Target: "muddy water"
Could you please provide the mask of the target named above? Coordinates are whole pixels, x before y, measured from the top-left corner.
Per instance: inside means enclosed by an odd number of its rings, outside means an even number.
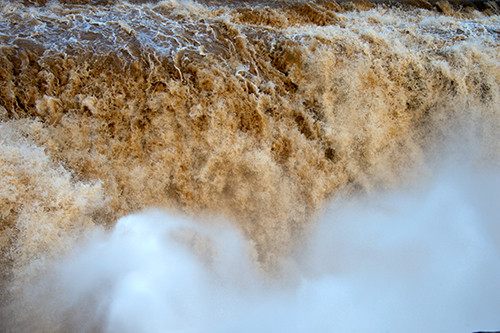
[[[439,157],[443,143],[452,140],[463,146],[472,139],[479,160],[495,166],[499,158],[500,98],[500,21],[497,2],[437,2],[407,1],[394,6],[387,2],[204,1],[124,2],[114,1],[0,2],[0,168],[2,175],[0,194],[0,241],[5,289],[15,289],[47,267],[47,262],[71,249],[72,245],[96,229],[112,229],[118,218],[152,206],[193,216],[218,215],[233,222],[255,249],[255,263],[265,271],[274,272],[314,224],[321,209],[339,193],[351,197],[418,182],[429,163]]]

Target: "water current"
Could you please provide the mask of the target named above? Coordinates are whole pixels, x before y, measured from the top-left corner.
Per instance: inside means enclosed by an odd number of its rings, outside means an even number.
[[[500,329],[500,170],[500,10],[498,1],[218,1],[0,1],[0,329],[15,332],[252,332],[261,331],[320,332],[465,332]]]

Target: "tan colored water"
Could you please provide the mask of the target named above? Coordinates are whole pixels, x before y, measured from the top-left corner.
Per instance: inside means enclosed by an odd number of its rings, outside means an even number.
[[[2,1],[0,7],[0,217],[0,240],[4,284],[11,286],[41,271],[50,257],[66,252],[72,244],[97,226],[111,228],[119,217],[153,206],[195,215],[210,214],[221,215],[235,222],[255,245],[259,264],[267,271],[274,271],[294,243],[299,242],[324,205],[341,190],[352,195],[418,181],[418,171],[438,154],[437,148],[463,123],[459,137],[468,138],[480,133],[479,148],[487,161],[498,161],[500,118],[500,20],[496,3],[481,3],[482,10],[440,2],[431,10],[406,5],[397,7],[366,2],[224,2],[219,1],[185,2],[82,4],[48,3],[38,7]]]

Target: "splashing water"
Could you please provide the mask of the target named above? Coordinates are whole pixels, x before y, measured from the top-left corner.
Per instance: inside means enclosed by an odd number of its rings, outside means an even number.
[[[417,189],[366,197],[353,201],[340,198],[334,201],[314,229],[301,252],[283,272],[280,280],[270,280],[256,267],[250,242],[230,226],[219,223],[197,223],[159,211],[149,211],[120,219],[111,234],[97,234],[60,263],[52,274],[31,292],[32,311],[41,317],[50,317],[58,330],[85,331],[95,328],[108,332],[227,332],[236,330],[246,332],[286,330],[292,332],[317,331],[348,332],[438,332],[468,332],[499,327],[500,291],[497,287],[500,279],[500,213],[496,204],[500,189],[499,172],[483,171],[478,175],[472,170],[449,168]]]
[[[0,328],[9,331],[160,331],[216,332],[225,331],[466,331],[499,329],[499,214],[495,204],[499,189],[500,134],[500,12],[497,1],[405,1],[398,4],[376,1],[146,1],[28,1],[0,1]]]

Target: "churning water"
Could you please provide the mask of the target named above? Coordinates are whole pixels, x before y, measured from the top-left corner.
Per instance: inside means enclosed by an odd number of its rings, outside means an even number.
[[[500,329],[500,176],[500,22],[498,2],[405,1],[398,4],[378,1],[189,1],[72,1],[0,1],[0,195],[1,329],[8,331],[203,332],[308,331],[355,332],[465,332]]]

